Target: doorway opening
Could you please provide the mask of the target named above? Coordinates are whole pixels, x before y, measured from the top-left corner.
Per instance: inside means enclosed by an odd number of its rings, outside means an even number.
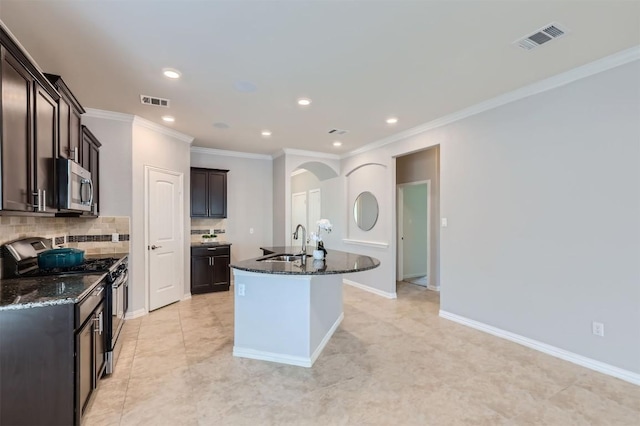
[[[396,229],[397,241],[396,278],[397,282],[404,282],[425,287],[431,290],[440,291],[439,274],[440,252],[440,212],[439,208],[440,178],[440,164],[439,145],[427,149],[402,156],[396,157]]]

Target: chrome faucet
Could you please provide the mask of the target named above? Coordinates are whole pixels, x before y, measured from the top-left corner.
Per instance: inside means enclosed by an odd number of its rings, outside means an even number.
[[[301,224],[298,224],[293,235],[293,239],[297,240],[299,236],[298,233],[301,227],[302,231],[302,236],[301,257],[301,261],[302,265],[306,265],[306,246],[307,240],[306,231],[305,227]]]

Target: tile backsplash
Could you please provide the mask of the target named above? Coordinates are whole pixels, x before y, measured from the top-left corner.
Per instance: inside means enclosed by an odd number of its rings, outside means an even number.
[[[219,234],[225,234],[226,230],[226,219],[199,219],[191,218],[191,242],[198,242],[202,240],[202,235],[207,234],[213,233],[217,235],[219,240],[225,240],[224,235]]]
[[[69,218],[48,218],[13,216],[0,216],[0,245],[18,239],[29,237],[42,237],[54,239],[56,247],[61,245],[83,249],[88,254],[103,254],[122,252],[129,252],[130,226],[130,217]],[[111,242],[113,234],[118,234],[118,242]]]

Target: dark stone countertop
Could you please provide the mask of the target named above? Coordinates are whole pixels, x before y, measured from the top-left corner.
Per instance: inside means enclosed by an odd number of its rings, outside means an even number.
[[[372,257],[358,254],[333,250],[327,250],[327,254],[325,260],[315,260],[312,256],[308,255],[305,265],[301,265],[301,261],[289,262],[274,262],[260,261],[274,255],[283,254],[296,254],[300,252],[300,247],[293,247],[282,246],[278,247],[260,247],[268,255],[256,258],[233,263],[230,267],[235,269],[258,273],[290,275],[322,275],[351,273],[364,271],[376,268],[380,265],[380,261]]]
[[[23,309],[53,305],[70,304],[76,303],[83,299],[105,277],[106,273],[97,273],[93,274],[78,274],[4,279],[0,280],[0,310]]]
[[[83,299],[107,274],[100,272],[84,274],[51,275],[47,276],[0,279],[0,310],[21,309],[45,306],[76,303]],[[127,253],[108,253],[104,254],[87,254],[84,258],[91,259],[114,258],[121,259],[129,255]]]
[[[224,241],[214,241],[210,242],[193,242],[191,243],[191,247],[205,247],[224,246],[231,246],[232,244],[228,242]]]

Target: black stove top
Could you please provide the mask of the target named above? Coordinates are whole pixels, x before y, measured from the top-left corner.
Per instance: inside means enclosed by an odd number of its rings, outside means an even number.
[[[105,258],[85,259],[83,264],[72,267],[48,268],[37,268],[21,274],[19,275],[23,277],[35,277],[53,275],[80,274],[107,272],[111,271],[114,266],[119,262],[118,258],[107,257]]]

